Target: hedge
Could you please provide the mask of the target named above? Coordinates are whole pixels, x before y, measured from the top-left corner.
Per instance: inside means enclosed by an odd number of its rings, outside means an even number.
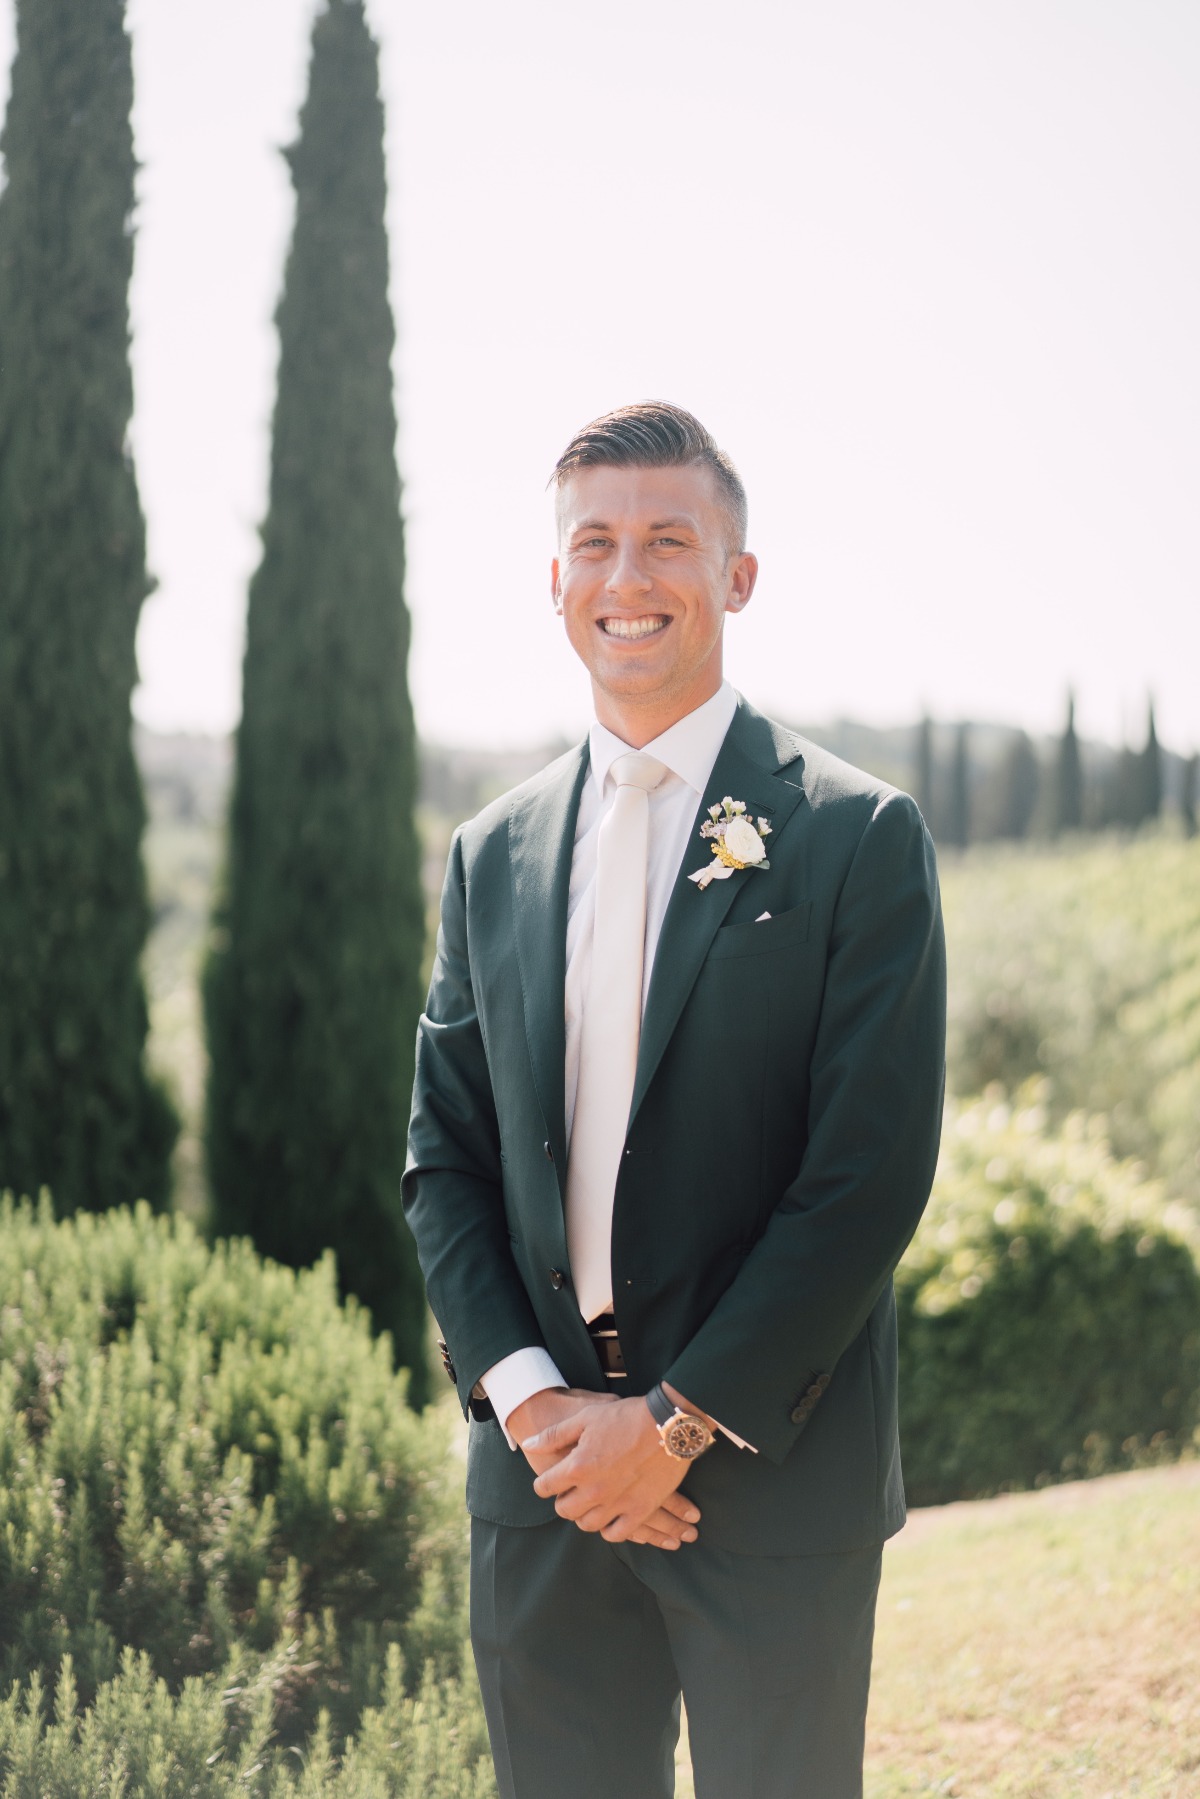
[[[1015,1105],[985,1098],[948,1114],[933,1198],[896,1278],[900,1341],[901,1430],[907,1492],[912,1503],[938,1503],[1171,1458],[1200,1446],[1200,1235],[1191,1209],[1168,1201],[1135,1163],[1113,1160],[1101,1122],[1074,1113],[1059,1133],[1051,1133],[1035,1087],[1027,1087]]]
[[[386,1339],[373,1339],[365,1311],[339,1303],[332,1260],[299,1274],[262,1260],[242,1241],[207,1248],[186,1220],[155,1218],[146,1207],[56,1223],[45,1198],[37,1210],[6,1198],[0,1208],[0,1690],[53,1676],[69,1655],[73,1703],[97,1706],[95,1729],[127,1703],[172,1708],[180,1726],[215,1731],[222,1719],[237,1741],[242,1695],[254,1695],[253,1718],[277,1745],[300,1744],[326,1712],[328,1740],[336,1746],[404,1668],[417,1684],[427,1663],[436,1678],[453,1680],[463,1667],[465,1559],[459,1490],[444,1414],[413,1415]],[[3,1754],[14,1757],[21,1732],[10,1700]],[[400,1702],[394,1691],[383,1708],[395,1720]]]

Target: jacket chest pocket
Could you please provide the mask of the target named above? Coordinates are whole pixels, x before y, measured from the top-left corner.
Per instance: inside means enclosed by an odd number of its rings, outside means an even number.
[[[738,958],[772,958],[775,954],[808,943],[813,902],[809,901],[767,919],[727,925],[716,931],[706,960],[710,962]]]

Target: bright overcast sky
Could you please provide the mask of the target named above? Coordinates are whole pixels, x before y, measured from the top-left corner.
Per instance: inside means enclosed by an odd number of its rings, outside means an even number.
[[[920,709],[1055,728],[1071,681],[1089,734],[1141,733],[1148,689],[1172,747],[1200,747],[1200,9],[1193,0],[609,0],[601,8],[547,0],[369,1],[384,53],[400,430],[415,635],[410,677],[421,731],[437,741],[525,743],[585,724],[588,695],[548,605],[549,467],[576,425],[626,399],[663,396],[696,410],[742,469],[762,571],[752,608],[728,630],[729,672],[756,703],[787,718],[907,721]],[[277,146],[291,141],[305,77],[312,0],[133,0],[141,195],[134,297],[137,462],[159,590],[142,615],[138,716],[160,728],[226,729],[238,715],[244,597],[264,503],[275,353],[272,319],[290,226],[291,192]],[[0,58],[11,56],[13,0],[0,0]]]

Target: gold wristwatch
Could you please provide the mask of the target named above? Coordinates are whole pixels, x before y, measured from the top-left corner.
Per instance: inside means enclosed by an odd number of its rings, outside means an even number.
[[[665,1452],[674,1459],[689,1461],[706,1452],[714,1443],[714,1433],[703,1419],[684,1411],[670,1400],[659,1383],[646,1394],[646,1402],[656,1426]]]

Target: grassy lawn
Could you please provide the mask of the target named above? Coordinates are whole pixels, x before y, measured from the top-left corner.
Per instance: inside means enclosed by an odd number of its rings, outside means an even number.
[[[1023,1799],[1197,1798],[1200,1793],[1200,1464],[1159,1471],[1124,1474],[1029,1494],[918,1511],[885,1554],[867,1753],[866,1799],[908,1799],[915,1795],[1019,1796]],[[685,1752],[680,1756],[679,1795],[693,1798]]]

